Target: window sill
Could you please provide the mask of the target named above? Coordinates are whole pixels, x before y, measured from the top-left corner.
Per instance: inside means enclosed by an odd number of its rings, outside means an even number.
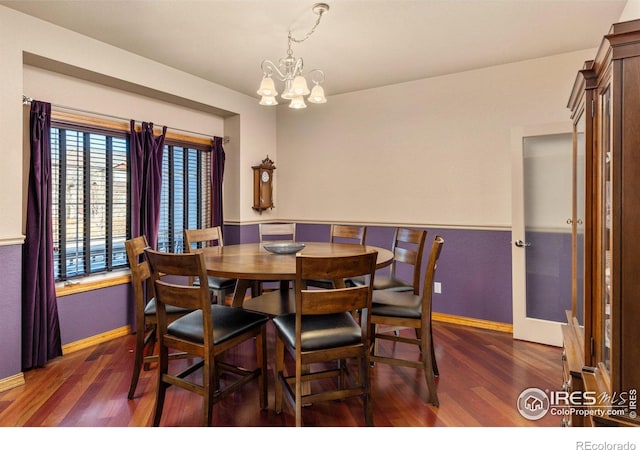
[[[108,273],[90,276],[82,279],[69,282],[64,282],[56,283],[56,297],[61,297],[95,290],[128,283],[131,281],[130,271],[128,269]]]

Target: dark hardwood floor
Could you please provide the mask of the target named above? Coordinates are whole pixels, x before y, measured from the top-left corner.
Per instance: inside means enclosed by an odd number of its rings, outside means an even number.
[[[555,390],[561,385],[561,349],[515,340],[508,334],[435,322],[434,337],[440,374],[438,381],[439,409],[426,403],[427,393],[423,374],[415,369],[376,364],[372,371],[372,391],[375,426],[383,427],[559,427],[561,418],[548,415],[537,421],[522,418],[516,408],[517,397],[525,389],[531,387]],[[25,372],[26,385],[0,393],[0,426],[17,427],[140,427],[149,425],[155,402],[155,370],[142,372],[134,400],[127,400],[133,357],[134,339],[132,335],[67,355],[50,362],[47,367]],[[241,390],[214,406],[214,425],[227,427],[253,427],[292,426],[295,420],[288,408],[280,415],[273,413],[274,375],[270,366],[269,379],[269,410],[259,410],[256,383],[249,383]],[[303,409],[303,421],[306,426],[356,427],[365,425],[360,399],[351,400],[316,404]],[[199,427],[202,423],[202,398],[196,395],[176,388],[169,388],[161,425]],[[229,357],[253,363],[253,355],[249,346],[231,353]],[[394,352],[415,352],[415,348],[384,342],[382,347]],[[273,334],[270,327],[268,364],[273,365]]]

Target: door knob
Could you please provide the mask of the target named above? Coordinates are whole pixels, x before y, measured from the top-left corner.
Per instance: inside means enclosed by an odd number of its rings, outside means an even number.
[[[515,243],[516,246],[519,247],[530,247],[531,245],[531,243],[522,241],[523,240],[517,240]]]

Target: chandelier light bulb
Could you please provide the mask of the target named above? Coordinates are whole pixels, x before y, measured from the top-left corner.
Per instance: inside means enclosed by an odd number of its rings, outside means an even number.
[[[299,75],[294,78],[293,82],[292,89],[294,96],[300,96],[307,95],[310,93],[306,79],[301,75]]]
[[[291,88],[285,88],[285,91],[281,94],[281,98],[286,100],[290,100],[294,98],[296,96]]]
[[[316,84],[312,89],[310,94],[308,98],[309,103],[319,104],[326,103],[327,101],[322,86],[318,84]]]
[[[271,106],[278,105],[278,103],[275,97],[276,96],[262,96],[262,97],[259,103],[261,105],[267,106]]]
[[[290,108],[295,109],[303,109],[307,107],[306,103],[304,102],[304,98],[301,96],[295,96],[291,101],[289,105]]]
[[[269,76],[265,76],[262,80],[259,88],[257,92],[258,95],[270,97],[275,97],[278,93],[275,86],[273,79]]]

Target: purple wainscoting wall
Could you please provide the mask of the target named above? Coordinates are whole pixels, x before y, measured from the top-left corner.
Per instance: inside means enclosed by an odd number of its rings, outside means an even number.
[[[429,229],[428,241],[438,234],[445,239],[435,279],[442,284],[442,294],[434,294],[433,301],[434,311],[449,314],[503,323],[511,324],[513,311],[512,302],[511,231],[433,229]]]
[[[512,323],[511,261],[511,233],[506,231],[441,229],[428,229],[427,244],[429,249],[434,236],[440,234],[445,240],[435,280],[442,284],[442,294],[434,294],[434,311],[454,315],[503,323]],[[63,345],[128,325],[134,326],[133,300],[130,285],[125,284],[58,298],[58,305]],[[0,247],[0,261],[4,274],[0,286],[0,306],[3,312],[0,321],[0,380],[21,372],[20,354],[21,336],[20,317],[21,263],[21,245]],[[225,225],[225,246],[243,242],[258,242],[258,225],[252,224],[243,226]],[[326,242],[329,238],[330,224],[298,224],[297,240]],[[367,233],[367,244],[390,249],[395,227],[369,226]],[[409,278],[408,274],[400,267],[398,275]],[[428,256],[426,251],[424,265]]]
[[[61,331],[62,345],[74,342],[128,325],[135,329],[133,302],[133,295],[130,284],[123,284],[58,298],[58,308]]]
[[[0,348],[0,380],[19,374],[22,370],[21,365],[21,277],[22,244],[0,246],[0,266],[2,270],[2,277],[0,277],[0,309],[1,313],[0,318]]]
[[[425,267],[431,242],[436,235],[441,235],[445,240],[435,280],[442,284],[442,294],[433,294],[434,311],[453,315],[511,324],[512,320],[511,245],[511,231],[440,229],[427,229],[428,233],[423,265]],[[258,225],[237,226],[225,225],[225,246],[242,242],[258,242]],[[330,225],[299,223],[297,227],[297,240],[301,242],[310,241],[325,242],[329,240]],[[366,243],[375,246],[391,248],[395,227],[368,226]],[[410,280],[410,275],[399,268],[398,275]]]

